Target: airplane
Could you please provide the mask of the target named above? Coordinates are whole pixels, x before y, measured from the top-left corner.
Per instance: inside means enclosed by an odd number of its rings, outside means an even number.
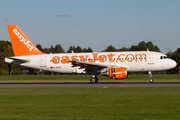
[[[153,82],[152,75],[152,71],[159,71],[166,70],[174,68],[177,64],[175,61],[169,58],[164,54],[159,52],[155,52],[147,50],[148,51],[143,51],[109,52],[104,52],[82,53],[63,53],[47,54],[40,51],[27,37],[19,28],[17,25],[7,25],[7,27],[15,56],[5,58],[5,62],[13,64],[20,66],[36,69],[46,71],[61,73],[74,73],[81,74],[79,73],[87,74],[91,74],[90,83],[98,83],[98,75],[106,76],[112,79],[125,79],[128,77],[128,73],[133,72],[148,72],[149,76],[149,82],[151,83]]]

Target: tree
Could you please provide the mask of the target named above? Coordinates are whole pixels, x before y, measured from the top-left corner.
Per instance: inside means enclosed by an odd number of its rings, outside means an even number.
[[[43,51],[43,49],[41,45],[39,44],[37,44],[36,47],[41,51]]]
[[[175,68],[176,71],[179,71],[178,74],[180,74],[180,49],[179,47],[174,53],[174,55],[175,59],[173,59],[177,62],[177,66]]]
[[[176,61],[177,63],[177,60],[175,60],[176,55],[174,54],[176,53],[171,51],[166,54],[169,58],[170,58]],[[174,68],[166,71],[169,73],[173,73],[172,74],[178,73],[179,68],[178,65]]]
[[[122,48],[117,50],[118,51],[129,51],[129,48],[123,47]]]
[[[0,41],[0,47],[1,45],[0,50],[0,73],[1,75],[14,74],[18,74],[22,71],[18,71],[22,68],[20,67],[15,65],[9,64],[4,62],[5,57],[9,57],[14,56],[14,55],[11,43],[7,41]]]
[[[110,52],[117,51],[117,50],[114,46],[110,45],[105,49],[103,50],[106,52]]]
[[[82,52],[82,48],[79,46],[77,46],[75,51],[73,51],[79,53]]]
[[[50,54],[51,53],[55,53],[55,49],[52,44],[50,48],[49,49]]]
[[[76,47],[74,46],[70,46],[68,50],[67,49],[67,53],[71,53],[72,51],[75,52],[76,51]]]
[[[145,41],[141,41],[137,46],[133,45],[131,47],[129,50],[134,51],[147,51],[148,48],[149,51],[153,51],[160,52],[160,50],[157,46],[153,46],[155,45],[151,42],[147,42],[147,44]]]
[[[49,48],[43,48],[42,52],[46,53],[50,53],[49,50]]]
[[[62,44],[57,44],[55,47],[55,53],[65,53],[65,52],[62,46],[60,45]]]
[[[93,52],[93,50],[89,47],[88,46],[87,52]]]
[[[139,43],[138,46],[139,50],[142,51],[146,51],[147,49],[147,47],[145,41],[143,41]]]
[[[67,53],[71,53],[73,50],[74,53],[83,52],[93,52],[93,51],[89,46],[87,50],[87,48],[83,48],[83,50],[80,46],[74,47],[76,46],[70,46],[68,50],[67,49]]]
[[[89,46],[87,50],[87,48],[83,48],[82,52],[93,52],[93,51]]]
[[[160,51],[160,50],[157,46],[153,46],[155,45],[151,42],[147,42],[146,45],[148,50],[149,49],[151,51],[161,52]]]
[[[166,55],[170,58],[174,60],[175,60],[175,53],[171,51],[169,51]]]
[[[139,47],[134,45],[132,45],[130,49],[130,51],[139,51]]]

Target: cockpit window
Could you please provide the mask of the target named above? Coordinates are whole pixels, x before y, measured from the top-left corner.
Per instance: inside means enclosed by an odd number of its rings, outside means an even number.
[[[160,59],[169,59],[169,57],[167,56],[160,56]]]

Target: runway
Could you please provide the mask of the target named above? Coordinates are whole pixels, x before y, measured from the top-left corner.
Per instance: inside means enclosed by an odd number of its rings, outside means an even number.
[[[180,87],[180,82],[156,82],[152,83],[142,82],[125,82],[113,83],[106,82],[102,83],[98,83],[94,84],[90,83],[0,83],[0,88],[161,88],[165,87],[167,88]]]

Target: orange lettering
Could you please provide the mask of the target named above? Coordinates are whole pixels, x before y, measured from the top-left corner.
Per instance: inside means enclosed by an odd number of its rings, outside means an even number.
[[[60,57],[59,56],[55,56],[51,59],[52,63],[57,64],[60,62]]]
[[[68,64],[69,63],[68,60],[69,62],[69,57],[67,56],[63,56],[61,57],[62,59],[61,63],[64,64]]]
[[[71,59],[74,61],[76,61],[78,57],[79,56],[71,56]]]
[[[83,60],[85,62],[87,58],[89,55],[85,55],[85,58],[84,55],[81,55],[79,56],[82,62]]]
[[[125,62],[125,59],[121,60],[120,56],[121,57],[122,56],[126,56],[124,54],[120,54],[118,57],[119,61],[121,62]]]
[[[98,60],[102,63],[104,63],[106,61],[107,57],[106,55],[100,55],[98,58]]]
[[[109,58],[109,62],[114,62],[116,60],[113,60],[113,56],[114,56],[116,55],[111,53],[107,55]]]
[[[93,63],[97,61],[97,54],[99,53],[92,53],[93,55],[93,61],[92,59],[88,59],[88,62]]]
[[[138,55],[140,58],[140,62],[142,62],[142,56],[144,55],[145,59],[145,63],[147,61],[146,57],[147,58],[146,54],[136,54],[135,55],[136,60],[135,60],[137,63],[137,59]]]
[[[132,62],[134,59],[134,55],[133,54],[129,54],[126,56],[126,60],[129,62]],[[128,56],[132,56],[133,58],[130,60],[129,61]]]

